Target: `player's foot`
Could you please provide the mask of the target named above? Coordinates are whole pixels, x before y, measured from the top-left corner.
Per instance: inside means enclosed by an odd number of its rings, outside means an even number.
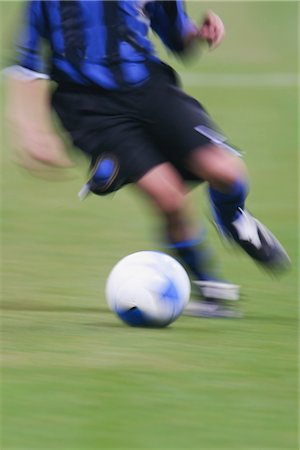
[[[195,281],[194,283],[198,290],[201,297],[200,299],[195,301],[191,300],[188,304],[185,310],[185,314],[191,316],[209,318],[237,318],[241,317],[241,313],[235,307],[232,302],[239,300],[239,286],[221,281],[211,281]]]
[[[230,306],[226,305],[220,301],[212,300],[203,300],[201,301],[190,301],[184,311],[184,314],[189,316],[207,318],[242,318],[242,313],[238,310]]]
[[[202,299],[210,299],[226,301],[230,300],[235,301],[239,299],[240,286],[229,283],[223,281],[213,280],[208,281],[194,281],[195,286],[199,289]]]
[[[220,232],[226,237],[233,240],[253,259],[267,268],[273,271],[279,271],[288,269],[290,265],[290,259],[283,247],[274,235],[261,223],[248,212],[238,207],[239,215],[233,222],[226,224],[222,223],[218,216],[218,225],[217,226]]]

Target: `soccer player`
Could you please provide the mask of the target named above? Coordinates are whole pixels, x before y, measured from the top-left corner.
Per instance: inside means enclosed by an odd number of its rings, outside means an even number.
[[[24,164],[31,167],[35,164],[67,166],[69,162],[63,151],[62,143],[52,128],[50,119],[50,99],[44,88],[45,80],[54,80],[56,84],[51,103],[75,145],[86,154],[91,164],[91,176],[79,194],[83,198],[90,192],[103,195],[116,191],[126,184],[131,183],[148,196],[164,222],[166,247],[173,250],[193,275],[199,291],[200,300],[193,309],[192,314],[217,317],[228,315],[223,300],[238,299],[238,287],[222,281],[213,269],[203,236],[191,219],[187,201],[187,182],[207,183],[214,219],[221,234],[229,240],[239,245],[252,259],[271,270],[283,270],[289,265],[289,258],[277,239],[245,209],[248,184],[245,167],[239,155],[231,146],[199,102],[183,92],[173,69],[158,59],[148,35],[150,26],[171,51],[180,55],[188,53],[197,42],[206,42],[212,50],[220,44],[224,36],[224,26],[220,18],[212,12],[208,12],[199,26],[192,22],[185,11],[183,1],[156,1],[110,0],[44,1],[36,0],[27,3],[25,20],[18,47],[18,63],[7,70],[11,80],[11,119],[18,137]],[[47,73],[42,59],[41,44],[44,40],[48,44]]]

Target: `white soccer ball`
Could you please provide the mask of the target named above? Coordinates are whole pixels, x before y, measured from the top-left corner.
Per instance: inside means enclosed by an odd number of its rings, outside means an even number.
[[[163,327],[173,322],[179,317],[189,300],[191,288],[189,278],[184,268],[173,258],[161,252],[149,251],[141,251],[125,257],[116,264],[109,275],[106,286],[106,296],[109,307],[115,313],[126,323],[131,326],[152,327]]]

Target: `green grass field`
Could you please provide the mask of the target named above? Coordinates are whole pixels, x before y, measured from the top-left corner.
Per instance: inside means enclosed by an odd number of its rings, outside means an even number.
[[[2,417],[1,450],[158,449],[298,449],[297,344],[298,340],[297,291],[298,275],[297,184],[298,118],[297,103],[297,50],[298,2],[193,2],[188,6],[194,18],[209,7],[223,16],[227,29],[227,40],[218,50],[185,67],[175,60],[169,60],[182,72],[187,91],[199,98],[236,144],[245,150],[252,184],[248,205],[250,210],[271,228],[286,247],[294,263],[292,271],[280,280],[269,277],[238,251],[225,249],[210,224],[210,238],[220,257],[226,277],[242,286],[243,297],[240,306],[245,318],[238,320],[210,320],[182,317],[167,329],[132,329],[124,325],[108,310],[104,296],[105,281],[111,268],[122,256],[138,250],[159,248],[156,237],[157,219],[131,186],[108,198],[90,198],[84,203],[78,202],[77,195],[85,177],[85,163],[71,171],[71,181],[42,181],[27,174],[10,162],[10,148],[5,126],[2,135],[2,316],[3,358],[1,376]],[[10,53],[11,41],[17,27],[18,3],[1,1],[3,64]],[[206,215],[207,205],[202,188],[192,194],[198,213]]]

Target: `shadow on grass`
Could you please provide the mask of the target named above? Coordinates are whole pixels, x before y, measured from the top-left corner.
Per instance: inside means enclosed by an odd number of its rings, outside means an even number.
[[[267,316],[265,315],[260,316],[254,315],[249,316],[245,315],[239,318],[225,317],[216,318],[189,316],[190,321],[194,324],[185,326],[181,323],[179,329],[185,332],[192,332],[199,331],[199,326],[193,326],[199,322],[202,326],[205,322],[205,325],[214,324],[213,331],[217,330],[214,325],[227,323],[232,325],[232,330],[239,329],[246,329],[249,325],[252,326],[254,322],[264,324],[269,324],[285,326],[293,326],[298,327],[298,317],[283,317],[272,315]],[[207,331],[207,325],[204,330]]]
[[[298,326],[298,317],[281,317],[277,315],[249,315],[251,314],[238,318],[227,317],[219,318],[184,316],[189,319],[190,324],[186,326],[181,323],[177,330],[177,331],[192,332],[199,330],[199,326],[195,326],[198,320],[203,326],[204,322],[206,325],[213,324],[231,323],[234,327],[234,323],[237,323],[239,328],[242,327],[246,327],[254,322],[259,323],[271,323],[279,325]],[[56,304],[51,305],[49,304],[45,305],[20,303],[12,303],[4,302],[1,306],[2,311],[16,312],[49,313],[63,313],[86,314],[113,314],[110,310],[104,306],[97,307],[89,306],[62,305]],[[92,323],[86,323],[85,326],[102,327],[127,327],[122,322],[118,323],[110,323],[104,322],[100,320]],[[144,329],[161,329],[163,328],[146,327]],[[172,329],[172,323],[171,326],[166,327],[166,329]],[[131,327],[135,329],[139,327]]]
[[[82,307],[84,306],[64,305],[60,305],[56,304],[52,305],[48,304],[46,305],[19,303],[10,303],[6,302],[1,305],[1,309],[4,311],[29,312],[36,312],[40,313],[45,312],[55,313],[59,312],[74,313],[92,313],[90,314],[99,313],[111,313],[109,309],[104,307],[97,307],[97,308],[90,306]]]

